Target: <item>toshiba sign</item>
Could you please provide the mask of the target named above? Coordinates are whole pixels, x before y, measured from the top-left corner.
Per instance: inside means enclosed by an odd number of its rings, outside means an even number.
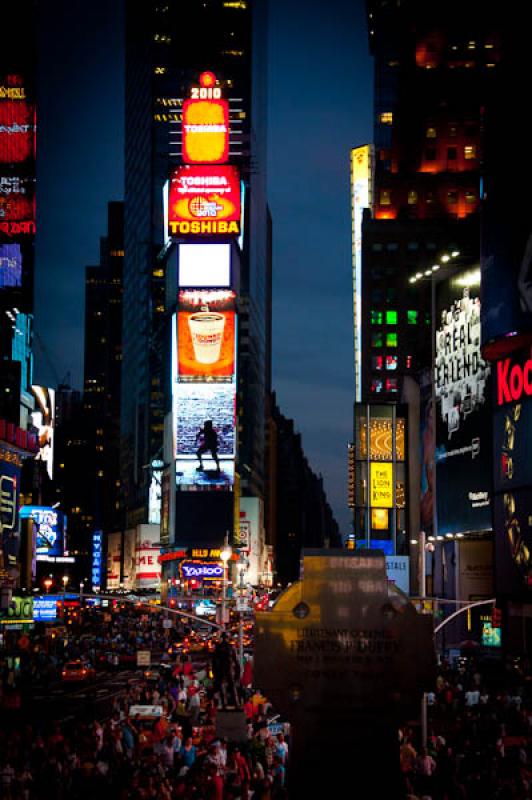
[[[532,396],[532,350],[530,357],[522,363],[512,364],[512,358],[507,358],[497,363],[497,405],[520,401],[524,396]]]

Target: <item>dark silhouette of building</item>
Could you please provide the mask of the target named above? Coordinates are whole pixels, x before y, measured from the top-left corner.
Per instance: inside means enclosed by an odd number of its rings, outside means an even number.
[[[341,547],[341,536],[325,493],[322,476],[313,472],[303,451],[301,435],[295,431],[294,421],[285,417],[277,406],[275,393],[272,393],[272,407],[270,431],[271,479],[270,497],[276,501],[269,505],[269,514],[275,518],[269,521],[269,530],[274,532],[274,556],[277,579],[284,584],[299,579],[302,548]]]
[[[479,219],[482,115],[496,74],[500,56],[495,10],[485,6],[481,15],[474,3],[425,3],[418,0],[385,3],[369,0],[367,5],[370,48],[375,62],[373,210],[364,214],[362,245],[362,350],[364,357],[362,376],[362,400],[399,399],[404,375],[415,375],[422,366],[428,366],[431,354],[431,285],[446,264],[473,264],[479,261]]]
[[[122,344],[122,306],[124,246],[124,207],[122,202],[109,202],[107,235],[100,240],[100,265],[86,267],[84,388],[83,403],[83,424],[87,446],[85,475],[92,496],[88,508],[93,526],[107,533],[121,528],[122,520],[120,501],[121,492],[120,473],[120,419]]]
[[[270,336],[271,278],[270,223],[266,202],[266,2],[231,3],[221,2],[161,3],[153,1],[126,5],[126,106],[125,231],[122,399],[121,416],[121,461],[124,498],[127,511],[127,528],[147,521],[150,471],[142,467],[161,457],[165,412],[165,377],[169,372],[167,308],[176,300],[165,298],[165,281],[172,259],[164,259],[163,188],[172,167],[180,163],[179,135],[182,103],[203,70],[213,71],[231,104],[231,130],[235,132],[229,158],[239,167],[246,191],[245,219],[241,253],[239,312],[239,455],[242,490],[261,497],[264,492],[266,405],[270,376]]]

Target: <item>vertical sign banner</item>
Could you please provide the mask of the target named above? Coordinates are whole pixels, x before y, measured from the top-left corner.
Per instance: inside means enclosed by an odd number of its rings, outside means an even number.
[[[370,506],[376,508],[393,508],[393,467],[392,463],[388,463],[370,462]]]
[[[92,588],[97,591],[101,588],[102,572],[102,556],[103,534],[102,530],[94,531],[92,539],[92,555],[91,578]]]
[[[216,76],[211,72],[205,72],[200,75],[200,86],[191,88],[191,97],[184,101],[182,113],[182,158],[185,163],[196,164],[219,164],[224,163],[228,160],[229,152],[229,138],[230,130],[228,101],[222,98],[222,89],[216,85]]]
[[[236,166],[228,165],[218,166],[198,165],[176,167],[170,178],[168,204],[168,236],[179,237],[189,235],[238,235],[240,231],[241,207],[241,192],[239,171]]]
[[[55,422],[55,390],[37,385],[32,385],[32,391],[35,401],[35,410],[32,414],[32,419],[34,426],[38,429],[39,445],[39,450],[35,459],[42,461],[46,464],[46,469],[49,479],[53,479],[54,434]]]
[[[354,316],[355,350],[355,402],[361,402],[362,366],[362,227],[363,209],[371,207],[372,199],[371,173],[372,155],[372,146],[367,145],[351,149],[351,183],[352,229],[352,253]]]
[[[491,530],[490,492],[491,488],[491,368],[481,355],[480,306],[480,270],[476,268],[464,271],[440,283],[437,288],[436,309],[437,328],[436,333],[435,389],[436,401],[436,457],[438,533]]]

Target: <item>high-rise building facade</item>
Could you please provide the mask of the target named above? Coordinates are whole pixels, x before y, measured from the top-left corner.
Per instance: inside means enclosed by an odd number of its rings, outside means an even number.
[[[428,4],[413,0],[387,3],[371,0],[367,4],[370,47],[375,66],[373,188],[371,208],[362,225],[362,305],[360,333],[365,361],[360,371],[361,389],[359,399],[399,399],[404,375],[415,375],[431,360],[431,286],[439,277],[438,271],[450,263],[468,266],[479,263],[479,223],[482,114],[489,97],[500,56],[496,21],[490,12],[480,14],[473,4]]]
[[[124,207],[122,202],[109,202],[108,207],[108,228],[106,236],[100,239],[100,265],[86,268],[85,295],[85,336],[83,405],[85,437],[87,441],[87,483],[93,493],[85,513],[90,513],[94,527],[108,533],[120,529],[122,522],[120,499],[120,419],[122,348],[122,307],[124,244]]]
[[[123,347],[121,428],[123,493],[128,527],[147,522],[151,469],[145,468],[163,457],[164,418],[167,408],[170,328],[169,311],[176,302],[177,277],[171,278],[168,271],[176,271],[178,245],[199,240],[188,233],[167,238],[163,187],[184,163],[182,133],[184,105],[193,99],[190,87],[198,87],[201,74],[214,74],[216,94],[228,102],[229,148],[223,161],[239,171],[238,200],[242,207],[242,231],[232,245],[238,265],[238,356],[237,391],[238,485],[241,492],[261,496],[264,491],[266,402],[270,378],[270,338],[271,276],[270,226],[265,194],[266,136],[266,2],[195,2],[184,5],[176,2],[126,6],[126,159]],[[191,134],[201,128],[190,118]],[[204,243],[221,240],[203,235]]]

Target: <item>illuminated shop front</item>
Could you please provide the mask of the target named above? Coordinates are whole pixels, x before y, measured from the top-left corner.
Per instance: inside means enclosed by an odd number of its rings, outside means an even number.
[[[406,426],[406,413],[396,404],[355,404],[355,474],[354,481],[355,535],[357,547],[381,548],[387,555],[407,555],[405,430]]]

